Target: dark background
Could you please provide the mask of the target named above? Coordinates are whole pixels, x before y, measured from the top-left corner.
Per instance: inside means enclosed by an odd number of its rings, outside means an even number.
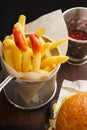
[[[65,10],[73,7],[80,6],[86,7],[87,5],[87,0],[2,0],[2,4],[0,4],[0,40],[3,40],[5,36],[12,33],[12,28],[14,24],[18,19],[19,15],[22,14],[26,15],[27,19],[26,23],[27,23],[34,20],[35,19],[44,14],[58,9],[62,9],[62,11],[66,11]]]

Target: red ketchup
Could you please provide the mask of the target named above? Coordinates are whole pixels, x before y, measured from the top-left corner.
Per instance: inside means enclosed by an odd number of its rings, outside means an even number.
[[[72,30],[74,31],[70,31],[69,34],[70,37],[77,40],[87,40],[87,33],[83,32],[85,31]]]

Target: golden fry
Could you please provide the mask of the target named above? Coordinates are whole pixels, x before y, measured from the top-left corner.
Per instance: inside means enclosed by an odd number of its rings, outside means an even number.
[[[33,58],[32,61],[32,71],[39,72],[41,63],[41,53],[36,53]]]
[[[63,38],[65,39],[61,39],[55,42],[53,42],[49,48],[51,50],[55,48],[61,44],[62,44],[68,40],[68,38]]]
[[[43,28],[39,28],[35,33],[41,37],[42,37],[45,31],[45,29]]]
[[[64,56],[61,55],[57,56],[53,56],[43,59],[41,63],[41,68],[43,68],[49,65],[57,64],[62,63],[64,63],[68,61],[69,57],[68,56]]]
[[[18,46],[16,46],[14,41],[10,39],[5,39],[4,41],[4,45],[3,50],[5,61],[12,66],[15,70],[20,71],[21,71],[22,57],[22,55],[21,51],[16,47]]]
[[[32,70],[32,66],[31,61],[32,58],[31,58],[33,54],[32,49],[28,47],[28,50],[24,52],[22,52],[22,70],[23,72],[27,72]]]
[[[9,38],[11,36],[7,36],[3,42],[4,46],[10,46],[11,44],[15,44],[14,40]]]
[[[46,54],[46,50],[47,52],[50,46],[50,43],[49,42],[47,43],[42,45],[41,52],[42,57]]]
[[[40,40],[41,46],[45,44],[45,41],[43,37],[40,37]]]
[[[4,41],[3,42],[4,46],[3,47],[3,53],[5,61],[12,67],[14,68],[13,55],[13,47],[15,44],[16,43],[12,40],[8,38],[11,36],[6,36]]]
[[[15,44],[12,51],[13,53],[13,58],[15,70],[20,71],[21,71],[22,63],[22,53],[16,46]]]
[[[45,54],[45,57],[49,57],[53,55],[51,53],[50,50],[47,50]]]
[[[18,22],[20,22],[24,30],[26,21],[26,16],[24,15],[20,15],[19,18]]]
[[[24,29],[21,24],[22,23],[18,22],[13,26],[19,29],[24,36],[25,34],[24,33]]]
[[[53,70],[54,69],[50,66],[46,66],[44,69],[44,70],[49,72]]]
[[[12,40],[14,40],[14,38],[13,34],[7,36],[3,39],[5,40],[2,42],[7,44],[7,40],[6,42],[7,39]]]
[[[12,50],[11,50],[5,46],[3,48],[3,53],[5,61],[13,68],[14,68],[14,66],[12,54]]]

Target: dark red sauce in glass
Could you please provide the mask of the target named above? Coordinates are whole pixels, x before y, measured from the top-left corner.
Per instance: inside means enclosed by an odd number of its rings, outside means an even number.
[[[69,34],[70,37],[77,40],[87,40],[87,33],[83,32],[84,31],[72,30],[74,31],[70,31]]]

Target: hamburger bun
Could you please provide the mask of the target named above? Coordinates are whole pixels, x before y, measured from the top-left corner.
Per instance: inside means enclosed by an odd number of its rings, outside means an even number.
[[[57,114],[56,122],[55,126],[55,130],[87,130],[87,92],[80,92],[78,93],[73,95],[66,99],[62,104]]]

